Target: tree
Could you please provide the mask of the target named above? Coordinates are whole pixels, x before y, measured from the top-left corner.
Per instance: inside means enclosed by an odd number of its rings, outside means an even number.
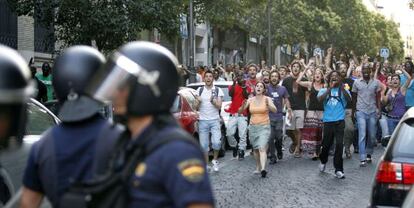
[[[353,50],[357,56],[361,56],[367,54],[371,57],[376,57],[381,47],[388,47],[391,51],[391,59],[397,60],[403,56],[403,47],[399,33],[398,28],[394,22],[385,19],[383,16],[369,12],[359,0],[329,0],[328,3],[333,12],[335,12],[341,19],[339,31],[330,35],[330,41],[338,51]]]
[[[80,44],[90,45],[95,42],[98,49],[105,51],[110,51],[115,49],[127,41],[135,38],[138,33],[144,30],[149,30],[156,29],[168,37],[172,38],[178,35],[179,27],[179,15],[184,12],[185,6],[182,0],[148,0],[132,1],[128,0],[108,1],[96,1],[74,0],[69,1],[61,0],[44,0],[40,1],[26,0],[8,0],[10,5],[14,8],[18,15],[23,15],[38,16],[42,23],[47,26],[54,26],[57,38],[63,42],[65,46]]]

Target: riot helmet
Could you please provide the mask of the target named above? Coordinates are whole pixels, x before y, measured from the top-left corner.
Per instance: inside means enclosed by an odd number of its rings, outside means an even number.
[[[74,46],[65,50],[62,55],[57,58],[54,64],[52,72],[52,84],[59,102],[62,105],[57,116],[64,122],[77,122],[91,117],[100,111],[102,104],[99,102],[91,98],[89,94],[85,92],[86,85],[90,82],[92,77],[105,62],[104,56],[97,50],[89,46]]]
[[[25,126],[27,118],[27,103],[34,91],[33,81],[31,79],[31,73],[24,59],[14,50],[6,46],[0,45],[0,147],[3,147],[7,145],[10,138],[14,137],[18,139],[22,138],[25,132]]]
[[[103,68],[96,75],[88,90],[93,94],[96,99],[104,100],[111,99],[112,97],[119,88],[125,87],[129,88],[126,113],[129,116],[135,116],[152,115],[169,113],[177,92],[179,84],[179,76],[177,68],[178,62],[176,58],[169,50],[158,44],[142,41],[138,41],[129,43],[121,47],[119,51],[115,52],[111,58]]]

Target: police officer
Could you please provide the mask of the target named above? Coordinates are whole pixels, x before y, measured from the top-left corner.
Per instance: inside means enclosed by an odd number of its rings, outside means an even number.
[[[14,50],[0,44],[0,154],[2,149],[6,148],[11,138],[22,139],[25,131],[27,102],[34,91],[34,88],[29,69],[23,58]],[[5,203],[10,199],[11,195],[10,191],[1,175],[0,176],[0,206]]]
[[[133,42],[125,45],[115,53],[105,69],[105,73],[97,74],[106,74],[104,82],[96,81],[103,84],[92,87],[96,97],[103,99],[109,96],[113,96],[113,103],[115,110],[115,114],[125,114],[127,119],[126,123],[132,138],[128,146],[141,145],[150,146],[167,137],[173,137],[169,132],[181,132],[182,140],[175,140],[164,144],[148,154],[145,159],[137,163],[135,170],[128,181],[129,191],[128,195],[130,199],[127,207],[214,207],[214,201],[210,184],[206,170],[206,164],[200,147],[183,139],[188,136],[177,124],[170,111],[178,89],[179,79],[177,68],[178,62],[172,53],[160,45],[147,42]],[[128,147],[124,151],[129,152]]]
[[[111,124],[99,114],[102,104],[85,93],[84,89],[94,73],[104,64],[105,60],[104,56],[94,48],[87,46],[74,46],[66,50],[55,62],[53,72],[53,86],[58,99],[62,106],[58,115],[62,123],[50,129],[43,135],[41,140],[33,145],[29,157],[24,175],[22,196],[21,203],[22,207],[39,207],[44,194],[54,207],[59,207],[60,196],[75,182],[84,182],[105,171],[105,164],[115,140],[119,135],[121,130]]]

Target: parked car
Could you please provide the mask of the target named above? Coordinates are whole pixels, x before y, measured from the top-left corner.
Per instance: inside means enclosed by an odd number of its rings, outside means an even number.
[[[43,105],[34,99],[30,99],[28,103],[28,117],[26,129],[26,133],[24,137],[21,145],[17,145],[18,143],[12,141],[8,149],[2,151],[0,159],[2,165],[4,169],[1,174],[6,178],[8,186],[13,197],[21,186],[21,181],[26,163],[29,153],[32,144],[40,139],[42,133],[51,127],[59,123],[60,121],[52,112]]]
[[[408,110],[400,121],[391,137],[391,138],[384,153],[379,162],[373,184],[370,201],[370,207],[386,206],[399,207],[401,206],[408,192],[414,183],[414,107]]]

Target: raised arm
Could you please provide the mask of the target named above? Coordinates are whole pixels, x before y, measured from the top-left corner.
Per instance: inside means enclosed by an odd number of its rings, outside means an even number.
[[[402,67],[402,71],[407,78],[406,82],[404,84],[401,88],[401,92],[405,97],[407,89],[409,86],[411,82],[412,78],[408,72]]]
[[[299,85],[307,88],[310,89],[312,85],[312,82],[310,81],[302,81],[303,76],[304,76],[309,68],[307,67],[304,71],[300,73],[300,74],[296,80],[296,83],[299,84]]]

